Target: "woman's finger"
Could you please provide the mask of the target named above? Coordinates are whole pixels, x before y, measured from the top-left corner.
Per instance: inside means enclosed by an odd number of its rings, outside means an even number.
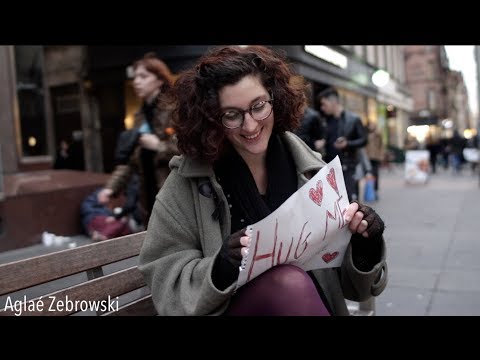
[[[368,223],[364,218],[360,223],[358,227],[357,228],[357,232],[360,233],[364,233],[366,230],[368,226]]]
[[[358,209],[358,204],[356,203],[350,203],[348,207],[346,209],[344,216],[346,222],[350,222],[357,211]]]
[[[358,232],[358,228],[360,224],[363,219],[363,213],[358,211],[353,215],[353,217],[349,225],[349,228],[352,233],[354,233]]]

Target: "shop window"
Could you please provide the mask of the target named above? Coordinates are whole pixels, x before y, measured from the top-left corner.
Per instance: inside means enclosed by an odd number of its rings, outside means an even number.
[[[79,95],[75,94],[71,95],[67,95],[59,96],[55,99],[56,103],[56,113],[60,115],[80,112],[80,100]]]
[[[15,46],[15,57],[16,85],[19,115],[22,156],[26,157],[35,156],[43,156],[48,154],[44,88],[43,83],[43,46]]]

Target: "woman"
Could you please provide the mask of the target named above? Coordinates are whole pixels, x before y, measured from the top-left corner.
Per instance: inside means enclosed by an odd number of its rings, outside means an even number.
[[[278,265],[265,272],[235,291],[239,264],[248,247],[248,238],[245,234],[245,226],[257,222],[275,210],[325,164],[318,153],[314,152],[299,138],[290,132],[298,126],[304,112],[305,96],[302,86],[291,81],[293,74],[283,59],[264,46],[218,48],[204,56],[196,67],[183,73],[176,83],[177,109],[174,121],[181,156],[174,157],[170,164],[172,171],[160,192],[152,212],[146,237],[138,264],[151,290],[156,310],[163,315],[348,315],[344,295],[353,301],[363,301],[381,292],[386,284],[385,246],[382,235],[384,227],[381,219],[371,208],[355,203],[350,204],[345,214],[353,235],[341,268],[306,272],[293,265]]]
[[[133,64],[134,74],[133,85],[136,95],[144,101],[141,110],[136,114],[134,130],[129,132],[129,140],[121,144],[122,161],[116,167],[105,187],[98,193],[98,199],[101,204],[106,204],[110,197],[117,195],[126,188],[132,175],[136,173],[140,175],[141,183],[140,203],[145,225],[148,220],[152,208],[155,201],[155,197],[170,172],[168,163],[172,156],[179,153],[170,123],[173,105],[169,92],[173,84],[173,76],[165,63],[149,53]]]

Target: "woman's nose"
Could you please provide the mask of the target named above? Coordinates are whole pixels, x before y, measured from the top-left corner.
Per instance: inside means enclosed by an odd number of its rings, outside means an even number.
[[[257,121],[250,115],[251,114],[247,112],[243,115],[245,116],[243,124],[243,129],[248,131],[253,130],[255,130],[257,126]]]

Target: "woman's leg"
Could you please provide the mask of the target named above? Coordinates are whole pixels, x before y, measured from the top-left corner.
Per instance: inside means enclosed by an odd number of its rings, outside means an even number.
[[[285,264],[276,266],[263,273],[237,290],[236,294],[233,295],[230,305],[224,315],[232,316],[330,316],[311,278],[305,271],[294,265]]]

